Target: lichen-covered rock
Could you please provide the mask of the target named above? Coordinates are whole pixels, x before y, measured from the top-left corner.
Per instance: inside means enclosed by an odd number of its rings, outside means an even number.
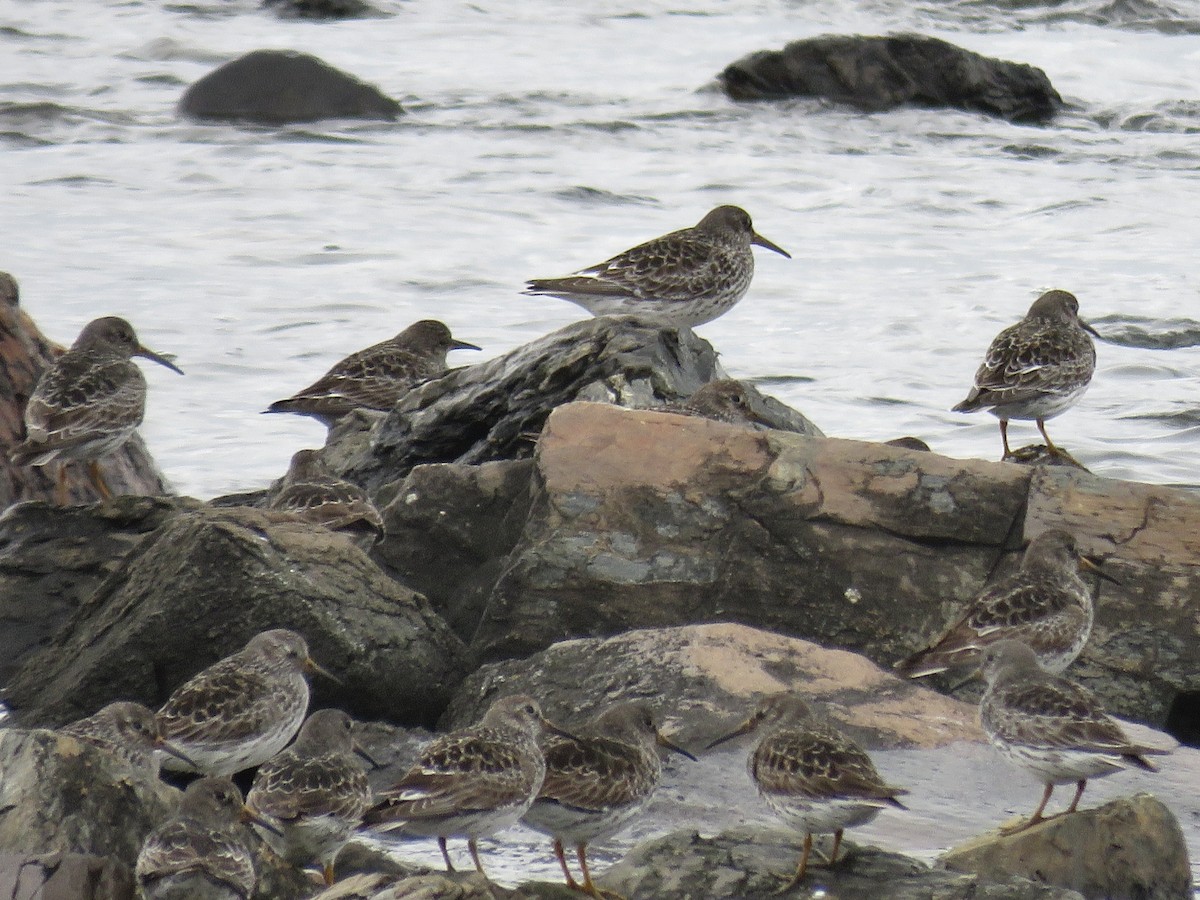
[[[271,125],[339,118],[396,119],[403,111],[399,103],[383,94],[379,89],[333,67],[313,56],[292,51],[255,50],[225,64],[189,86],[180,103],[180,113],[188,117],[205,121],[240,122]]]
[[[607,639],[583,639],[561,642],[526,659],[484,665],[462,683],[444,717],[443,726],[450,730],[478,720],[494,699],[507,693],[536,696],[549,717],[569,727],[614,701],[649,698],[660,710],[675,741],[691,748],[702,747],[749,713],[757,698],[787,690],[802,690],[843,730],[869,748],[932,747],[963,740],[982,741],[975,707],[946,697],[882,669],[862,656],[735,624],[712,624],[634,631]]]
[[[985,57],[939,39],[913,33],[888,36],[824,36],[794,41],[779,51],[757,51],[729,65],[718,78],[724,91],[734,100],[774,100],[798,97],[813,97],[850,105],[869,111],[883,111],[906,105],[961,109],[996,116],[1010,121],[1040,123],[1050,120],[1063,103],[1044,72],[1033,66]]]
[[[134,699],[156,708],[174,688],[205,666],[243,646],[252,635],[269,628],[288,627],[304,634],[315,659],[342,678],[342,684],[315,677],[313,707],[338,706],[360,717],[415,722],[433,720],[467,670],[462,644],[423,598],[391,580],[348,540],[284,514],[238,508],[198,510],[176,517],[142,543],[84,605],[49,647],[32,657],[10,684],[7,700],[24,723],[58,723],[82,716],[115,698]]]
[[[803,836],[787,830],[756,827],[732,829],[707,838],[691,830],[678,831],[638,846],[597,880],[601,887],[629,897],[681,900],[746,900],[775,896],[784,882],[781,876],[795,871]],[[848,841],[841,845],[846,856],[833,869],[816,864],[810,867],[805,884],[809,891],[845,900],[929,900],[1065,900],[1082,900],[1076,892],[1008,877],[996,882],[972,875],[933,869],[917,860],[873,847],[858,847]],[[816,844],[828,853],[831,836],[821,836]],[[804,887],[792,892],[801,897]]]
[[[974,873],[991,880],[1016,875],[1075,890],[1090,900],[1109,898],[1140,898],[1144,900],[1189,900],[1192,896],[1192,878],[1186,843],[1179,823],[1170,810],[1152,795],[1140,794],[1067,815],[1055,817],[1007,837],[993,831],[948,852],[941,859],[950,869]]]

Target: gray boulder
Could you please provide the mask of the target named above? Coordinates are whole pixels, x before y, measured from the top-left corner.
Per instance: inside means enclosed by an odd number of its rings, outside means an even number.
[[[282,18],[291,19],[320,20],[339,20],[379,16],[383,14],[363,0],[263,0],[263,6],[273,11]]]
[[[400,104],[377,89],[311,55],[291,51],[256,50],[223,65],[191,85],[184,94],[179,107],[181,115],[198,120],[274,125],[342,118],[356,118],[393,120],[403,113]]]
[[[948,852],[941,859],[952,870],[976,873],[986,879],[1000,879],[1015,875],[1078,891],[1089,900],[1120,897],[1147,900],[1191,900],[1192,876],[1185,839],[1178,821],[1168,808],[1150,794],[1139,794],[1132,797],[1119,798],[1101,806],[1050,819],[1031,828],[1006,836],[993,831]]]
[[[435,719],[467,668],[462,644],[422,598],[388,578],[349,540],[281,513],[244,509],[202,509],[177,517],[136,548],[90,598],[48,647],[30,659],[10,684],[7,701],[24,723],[59,723],[85,715],[112,699],[134,699],[156,708],[172,690],[198,670],[244,645],[257,632],[274,627],[290,627],[306,635],[314,658],[341,678],[341,685],[315,677],[313,707],[338,706],[357,716],[415,722]]]
[[[598,880],[603,887],[629,897],[681,900],[746,900],[776,896],[783,883],[781,874],[795,872],[803,836],[789,830],[755,827],[731,829],[710,837],[686,829],[638,846]],[[859,847],[846,840],[842,846],[846,856],[834,869],[814,864],[806,876],[805,888],[842,900],[929,900],[1078,900],[1082,900],[1080,893],[1009,876],[998,881],[931,868],[918,860],[874,847]],[[831,836],[820,836],[816,844],[828,853]],[[803,886],[794,892],[798,897],[805,891]]]
[[[757,51],[729,65],[718,77],[724,92],[734,100],[776,100],[799,97],[813,97],[850,105],[868,111],[881,111],[907,105],[968,110],[1023,123],[1047,123],[1062,106],[1062,100],[1041,68],[984,57],[942,40],[912,33],[888,36],[825,36],[792,42],[780,51]]]

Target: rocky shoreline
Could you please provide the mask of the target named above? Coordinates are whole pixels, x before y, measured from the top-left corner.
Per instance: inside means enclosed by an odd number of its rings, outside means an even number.
[[[793,687],[811,695],[838,726],[873,752],[916,755],[905,786],[938,800],[955,757],[978,759],[1019,813],[1033,806],[1038,791],[980,748],[972,684],[946,695],[891,675],[890,665],[919,646],[989,579],[1015,565],[1025,540],[1051,527],[1067,528],[1120,584],[1095,582],[1096,630],[1071,675],[1095,690],[1112,713],[1186,737],[1194,733],[1200,687],[1200,499],[1185,491],[1104,479],[1080,470],[951,459],[924,451],[824,437],[802,415],[756,393],[753,402],[775,427],[764,429],[656,411],[722,374],[711,346],[691,333],[632,319],[590,319],[482,365],[455,370],[414,390],[391,414],[356,415],[333,430],[322,455],[334,472],[367,488],[382,513],[387,535],[367,554],[348,539],[262,505],[264,491],[203,504],[189,498],[124,496],[92,506],[51,507],[48,481],[27,483],[0,519],[0,658],[10,725],[0,736],[0,896],[33,897],[32,883],[64,885],[55,898],[131,898],[131,849],[178,798],[174,787],[138,783],[104,754],[47,731],[117,698],[159,706],[174,686],[267,627],[294,627],[340,683],[315,680],[311,708],[339,706],[366,723],[368,751],[384,765],[371,776],[376,789],[396,779],[428,733],[474,721],[494,697],[527,691],[568,726],[616,699],[651,699],[678,740],[697,750],[762,694]],[[1176,818],[1198,801],[1159,789],[1153,775],[1121,775],[1104,782],[1114,799],[1007,839],[990,832],[937,865],[868,847],[852,832],[858,853],[814,882],[841,897],[1190,897],[1188,841]],[[771,892],[770,871],[794,867],[798,835],[770,829],[742,773],[743,748],[669,765],[659,807],[629,831],[637,845],[597,880],[629,897],[753,897]],[[532,881],[511,890],[398,865],[352,844],[326,897],[576,897],[558,884]],[[317,896],[318,886],[272,864],[264,851],[258,898]],[[1194,751],[1183,747],[1164,764],[1162,785],[1184,784],[1197,770]],[[877,826],[902,850],[919,827],[892,813]],[[1092,866],[1099,839],[1119,843],[1133,856],[1109,867]],[[978,812],[965,818],[977,834],[1000,820]],[[1057,869],[1034,851],[1064,846]],[[13,302],[7,329],[23,329]]]

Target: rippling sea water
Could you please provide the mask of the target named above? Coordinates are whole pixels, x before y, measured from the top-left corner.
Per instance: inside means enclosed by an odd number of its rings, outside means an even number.
[[[295,448],[321,445],[325,430],[307,419],[258,415],[268,403],[305,385],[345,354],[388,336],[419,317],[441,317],[462,337],[497,355],[585,314],[569,303],[518,294],[526,277],[562,274],[697,219],[715,204],[736,202],[751,212],[759,231],[794,253],[793,261],[761,252],[752,292],[731,314],[698,330],[720,350],[725,367],[804,411],[830,434],[871,440],[913,433],[948,455],[999,458],[995,419],[953,414],[992,335],[1019,318],[1041,290],[1060,286],[1078,294],[1084,315],[1121,344],[1101,344],[1098,374],[1081,404],[1051,424],[1052,435],[1098,473],[1141,481],[1198,484],[1200,337],[1196,240],[1200,232],[1200,7],[1071,3],[769,2],[765,0],[641,0],[634,2],[380,3],[386,17],[340,23],[284,22],[247,0],[191,4],[0,0],[0,139],[4,149],[1,265],[20,279],[24,304],[51,335],[66,343],[95,315],[125,314],[152,348],[176,354],[187,378],[148,365],[152,391],[144,434],[178,489],[203,498],[261,485],[281,473]],[[1072,107],[1050,128],[1016,126],[961,112],[913,110],[870,115],[809,102],[739,106],[701,88],[740,55],[813,34],[921,30],[983,53],[1041,66]],[[260,46],[309,51],[401,99],[409,113],[395,124],[337,122],[280,129],[193,125],[174,116],[183,88],[225,60]],[[1014,424],[1015,444],[1034,441],[1032,425]],[[452,365],[480,358],[457,352]]]
[[[309,383],[343,355],[389,336],[419,317],[443,318],[457,335],[497,355],[585,315],[569,303],[518,294],[525,278],[565,274],[655,235],[692,224],[715,204],[738,203],[793,260],[761,252],[752,292],[728,315],[698,330],[720,350],[725,367],[809,414],[828,434],[869,440],[916,434],[947,455],[998,459],[1000,443],[994,418],[953,414],[990,339],[1049,287],[1069,289],[1104,336],[1094,385],[1078,406],[1050,424],[1052,436],[1100,475],[1153,482],[1200,485],[1200,283],[1196,250],[1200,227],[1200,3],[905,0],[617,0],[479,3],[378,0],[385,17],[340,23],[284,22],[247,0],[194,3],[0,0],[0,265],[21,280],[24,305],[51,336],[69,343],[87,320],[106,313],[128,316],[151,348],[176,354],[186,378],[146,365],[151,394],[144,436],[177,489],[202,498],[261,486],[281,473],[295,448],[321,445],[325,429],[308,419],[258,414],[271,402]],[[866,114],[809,101],[741,106],[702,88],[728,63],[749,52],[824,33],[882,33],[907,30],[933,34],[981,53],[1041,66],[1071,105],[1051,127],[1017,126],[962,112],[919,110]],[[194,125],[174,115],[183,88],[227,59],[262,46],[308,51],[375,84],[407,107],[398,123],[327,123],[278,129]],[[1033,441],[1033,425],[1013,423],[1014,445]],[[481,358],[456,352],[452,365]]]

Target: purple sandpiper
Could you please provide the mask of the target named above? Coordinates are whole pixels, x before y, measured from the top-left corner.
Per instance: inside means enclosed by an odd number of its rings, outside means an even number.
[[[302,520],[320,525],[348,536],[366,550],[384,535],[384,525],[381,515],[364,489],[333,474],[317,450],[303,449],[293,455],[287,472],[277,487],[268,494],[267,508],[293,513]]]
[[[190,765],[194,765],[193,761],[171,743],[164,740],[154,712],[142,704],[129,701],[117,701],[107,705],[91,715],[58,728],[59,733],[101,748],[123,760],[134,770],[153,778],[158,776],[161,764],[160,751],[175,757]]]
[[[575,303],[596,316],[632,314],[653,317],[671,325],[693,327],[710,321],[729,311],[747,293],[754,271],[752,243],[791,258],[787,252],[755,232],[749,215],[737,206],[719,206],[704,216],[697,225],[661,236],[566,277],[529,280],[525,294],[554,296]]]

